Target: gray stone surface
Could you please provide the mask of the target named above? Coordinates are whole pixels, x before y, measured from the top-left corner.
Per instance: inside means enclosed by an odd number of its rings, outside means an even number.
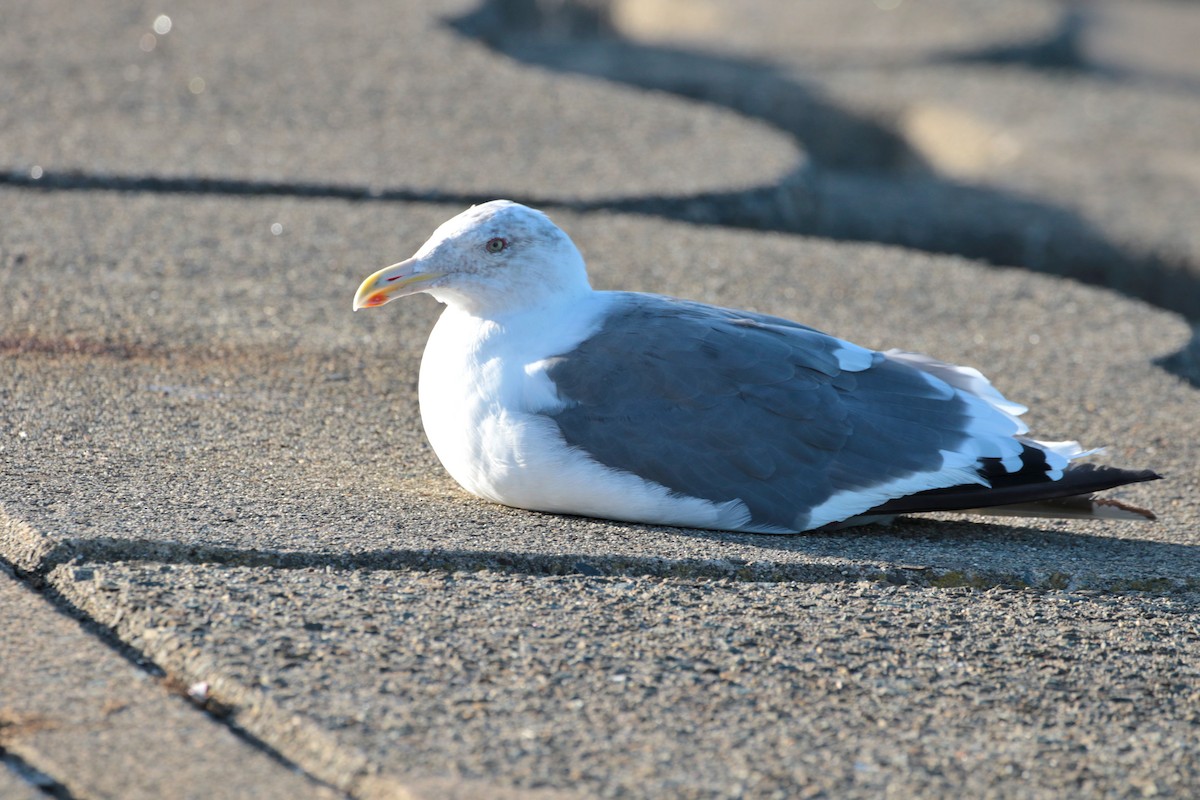
[[[228,727],[190,707],[180,691],[168,691],[167,684],[132,665],[96,639],[94,635],[16,581],[8,571],[0,571],[0,639],[4,646],[4,667],[0,671],[0,749],[13,753],[31,767],[51,777],[75,798],[332,798],[340,796],[236,737]]]
[[[450,3],[428,1],[282,9],[271,2],[148,5],[140,2],[85,8],[69,2],[23,2],[6,9],[0,40],[0,129],[0,172],[38,167],[50,175],[72,170],[98,176],[216,178],[242,183],[269,182],[345,185],[450,196],[502,192],[563,199],[737,189],[775,181],[798,165],[799,153],[786,136],[729,112],[673,98],[637,95],[597,82],[523,68],[450,31],[442,19],[470,8],[469,0]],[[153,32],[160,14],[171,20],[167,34]]]
[[[456,774],[502,787],[570,786],[591,797],[936,797],[1191,796],[1200,781],[1200,617],[1188,599],[1005,591],[951,591],[867,583],[837,585],[781,583],[315,569],[277,570],[114,563],[93,568],[59,567],[50,579],[96,618],[116,624],[122,636],[174,671],[211,680],[231,694],[276,707],[383,765],[411,770],[414,777]]]
[[[0,557],[47,592],[27,592],[0,574],[6,667],[12,641],[46,669],[0,670],[0,707],[24,722],[0,727],[3,795],[20,759],[77,797],[106,796],[114,762],[140,755],[135,793],[284,792],[289,784],[368,798],[643,796],[1194,796],[1200,789],[1197,599],[1200,583],[1200,346],[1179,316],[1068,281],[889,247],[681,224],[668,218],[900,243],[1080,276],[1200,316],[1195,267],[1195,4],[1092,2],[944,3],[788,4],[613,2],[609,36],[582,42],[538,26],[540,2],[383,4],[285,9],[264,3],[83,9],[56,1],[8,7],[0,35],[0,257]],[[415,368],[438,307],[426,297],[352,316],[349,300],[364,275],[407,254],[467,202],[492,195],[557,200],[547,209],[580,243],[599,287],[657,291],[792,317],[874,347],[902,346],[984,369],[1009,396],[1029,404],[1036,434],[1109,446],[1105,461],[1160,469],[1168,479],[1115,493],[1160,512],[1157,525],[923,518],[882,527],[799,537],[736,536],[543,515],[489,505],[463,494],[441,470],[419,430]],[[164,670],[169,686],[209,683],[209,717],[116,654],[108,630],[128,652]],[[134,745],[111,756],[75,727],[22,727],[67,708],[98,722],[85,733]],[[219,742],[174,771],[181,736],[194,730]],[[248,766],[243,787],[203,777],[210,758]],[[307,774],[294,773],[221,725],[238,727]],[[1184,45],[1138,43],[1167,29]],[[1046,71],[1037,59],[1067,58],[1068,71]],[[60,676],[82,667],[93,683]]]
[[[794,135],[815,168],[778,187],[790,201],[779,204],[768,224],[784,229],[849,239],[887,242],[1013,264],[1120,288],[1163,306],[1200,318],[1200,237],[1193,222],[1200,208],[1200,69],[1192,43],[1200,33],[1200,11],[1182,3],[1059,3],[1038,0],[1013,4],[881,1],[868,3],[708,0],[704,1],[604,2],[611,34],[603,37],[563,37],[550,18],[542,30],[514,29],[493,38],[499,50],[527,62],[698,99],[754,117]],[[520,2],[493,0],[493,8],[522,7]]]

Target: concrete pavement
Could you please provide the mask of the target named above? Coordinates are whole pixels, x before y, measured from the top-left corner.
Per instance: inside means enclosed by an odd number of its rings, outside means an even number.
[[[1168,2],[1043,3],[903,2],[888,0],[847,8],[822,1],[763,0],[749,6],[731,0],[612,2],[594,30],[563,38],[557,16],[548,10],[537,24],[499,26],[496,19],[524,20],[522,0],[493,0],[480,12],[462,18],[462,27],[505,54],[528,63],[709,102],[762,121],[797,139],[809,158],[799,175],[778,185],[771,214],[752,207],[744,216],[784,229],[840,239],[879,241],[1032,268],[1120,289],[1195,318],[1200,315],[1200,293],[1194,290],[1200,243],[1193,212],[1200,185],[1200,104],[1195,103],[1200,67],[1192,41],[1200,32],[1194,10]],[[736,222],[739,204],[760,202],[753,194],[721,195],[724,216]]]
[[[0,576],[1,621],[6,663],[0,678],[0,746],[51,778],[72,796],[139,798],[185,797],[204,798],[333,798],[338,794],[236,736],[225,721],[210,718],[189,705],[181,688],[128,662],[81,624],[49,606],[5,571]]]
[[[269,3],[219,3],[196,9],[166,4],[152,11],[134,2],[110,13],[72,13],[69,5],[25,3],[9,11],[2,57],[6,75],[0,123],[8,133],[0,145],[0,164],[25,171],[37,165],[48,175],[73,172],[110,177],[167,177],[271,183],[358,186],[375,193],[398,188],[414,195],[511,195],[564,199],[713,191],[774,181],[801,160],[794,143],[768,126],[715,108],[625,92],[605,84],[526,69],[452,33],[442,19],[469,10],[470,0],[446,3],[424,0],[401,4],[367,3],[336,13],[318,9],[281,9]]]
[[[965,204],[960,238],[944,235],[945,203],[891,216],[904,182],[821,163],[828,146],[714,96],[709,103],[578,75],[581,70],[490,50],[446,25],[474,10],[466,3],[447,12],[364,4],[347,15],[253,5],[73,15],[30,3],[6,34],[0,147],[0,263],[8,279],[0,315],[0,556],[33,590],[4,578],[4,719],[87,717],[83,727],[0,726],[14,795],[38,772],[72,797],[303,792],[361,797],[528,796],[1189,796],[1197,791],[1200,556],[1200,392],[1186,378],[1190,323],[1171,311],[1061,278],[852,239],[829,227],[806,239],[801,188],[836,184],[846,203],[823,206],[831,226],[876,212],[927,250],[965,252],[961,240],[1032,233]],[[982,367],[1006,394],[1029,405],[1036,434],[1108,445],[1107,461],[1161,469],[1169,479],[1116,494],[1161,513],[1154,526],[923,517],[880,528],[798,537],[736,536],[548,516],[487,505],[464,494],[443,474],[419,430],[415,368],[438,306],[422,296],[369,315],[348,312],[354,288],[374,268],[406,256],[469,199],[493,195],[538,199],[583,248],[596,285],[662,292],[792,317],[873,347],[899,346]],[[1181,220],[1198,207],[1182,167],[1133,182],[1099,149],[1090,154],[1129,230],[1094,212],[1087,168],[1051,172],[1065,146],[1030,121],[1022,161],[970,180],[1003,211],[1026,189],[1050,239],[1130,256],[1178,247],[1188,276],[1195,270]],[[927,30],[926,50],[984,50],[1053,34],[1061,19],[1052,4],[1027,3],[1037,13]],[[1138,134],[1112,144],[1132,164],[1153,151],[1195,156],[1171,84],[1144,93]],[[1063,82],[1032,70],[931,66],[931,104],[949,84],[987,95],[1006,82],[1051,104]],[[854,116],[916,152],[913,133],[830,93],[826,107]],[[183,730],[217,743],[178,770]],[[804,21],[779,9],[745,19],[763,31]],[[687,44],[714,54],[755,40],[741,33]],[[947,187],[967,180],[933,158],[922,180]],[[658,3],[692,37],[710,36],[701,13],[684,17]],[[830,30],[870,31],[817,3]],[[96,731],[118,745],[111,756],[84,749]],[[237,781],[208,776],[209,764],[240,764]],[[1023,266],[1054,272],[1057,245]],[[653,23],[616,16],[625,40]],[[1063,107],[1066,142],[1087,124]],[[178,690],[203,684],[200,709]],[[1148,196],[1177,197],[1160,216]],[[783,59],[765,35],[759,57]],[[757,231],[678,220],[744,223]]]

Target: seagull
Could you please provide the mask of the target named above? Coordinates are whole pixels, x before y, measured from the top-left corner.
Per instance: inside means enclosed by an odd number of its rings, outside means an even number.
[[[1093,453],[1074,442],[1035,441],[1019,417],[1027,408],[1006,399],[979,371],[902,350],[874,351],[782,318],[653,294],[592,290],[583,257],[568,235],[541,212],[505,199],[471,207],[440,226],[412,257],[365,278],[353,299],[355,311],[424,291],[446,306],[429,337],[420,365],[419,402],[426,437],[446,470],[467,491],[486,500],[524,509],[647,524],[777,534],[889,521],[899,514],[951,511],[1071,518],[1154,519],[1150,511],[1092,496],[1092,492],[1161,477],[1149,470],[1127,470],[1076,461]]]

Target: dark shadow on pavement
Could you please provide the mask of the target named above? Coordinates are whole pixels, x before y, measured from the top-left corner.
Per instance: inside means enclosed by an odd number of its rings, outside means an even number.
[[[1167,592],[1200,590],[1200,574],[1155,575],[1154,565],[1200,564],[1200,546],[1115,538],[985,523],[950,523],[907,518],[886,529],[859,528],[827,533],[775,536],[628,525],[637,536],[693,538],[762,549],[762,559],[747,560],[743,557],[685,558],[427,548],[350,551],[242,549],[217,545],[190,545],[157,538],[99,538],[64,542],[45,555],[33,575],[43,577],[59,565],[72,564],[86,573],[89,564],[143,562],[178,565],[216,565],[254,568],[473,572],[483,570],[529,576],[616,576],[814,583],[870,580],[938,587],[1070,589]],[[1022,558],[1036,563],[1018,563],[1005,548],[1019,546]],[[797,553],[818,561],[796,562],[776,554]],[[1114,568],[1124,563],[1136,567],[1134,574],[1114,574]]]

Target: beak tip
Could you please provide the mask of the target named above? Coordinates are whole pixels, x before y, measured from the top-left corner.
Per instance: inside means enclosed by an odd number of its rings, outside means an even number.
[[[410,259],[378,271],[363,281],[354,297],[353,310],[382,306],[392,300],[418,292],[423,289],[413,285],[444,276],[442,272],[414,272],[415,259]]]
[[[388,292],[384,290],[378,290],[368,294],[356,296],[354,300],[353,307],[355,311],[365,308],[374,308],[385,304],[392,299]]]

